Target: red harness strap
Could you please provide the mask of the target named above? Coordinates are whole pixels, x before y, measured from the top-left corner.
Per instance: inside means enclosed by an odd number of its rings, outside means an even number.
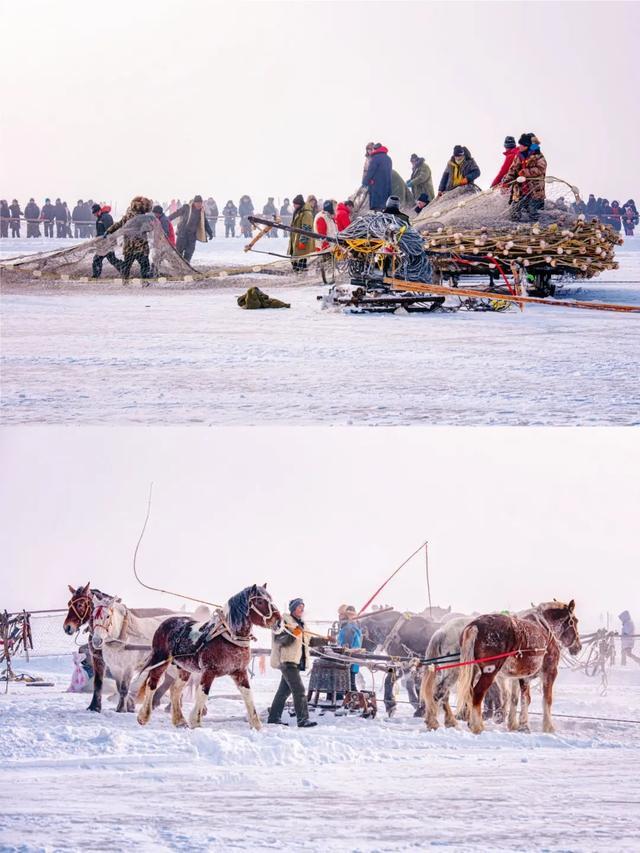
[[[488,662],[527,653],[540,653],[547,650],[545,649],[521,649],[492,656],[468,661],[453,663],[435,667],[436,671],[439,671],[457,667]]]

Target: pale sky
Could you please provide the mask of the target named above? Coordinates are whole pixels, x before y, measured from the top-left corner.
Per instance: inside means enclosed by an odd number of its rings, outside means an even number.
[[[267,581],[280,607],[299,594],[305,598],[309,618],[332,618],[340,602],[361,606],[387,576],[424,540],[430,540],[432,603],[463,611],[525,608],[542,600],[576,598],[583,628],[598,626],[601,614],[629,609],[640,622],[640,587],[638,531],[640,446],[635,430],[598,429],[251,428],[25,428],[0,430],[3,475],[0,481],[2,608],[64,608],[68,599],[67,584],[91,583],[133,605],[182,606],[182,601],[141,589],[132,575],[132,554],[144,519],[149,483],[155,481],[151,516],[139,556],[138,569],[147,583],[220,603],[248,584]],[[407,565],[377,601],[408,610],[421,610],[426,604],[425,568],[422,556]]]
[[[132,195],[142,193],[162,200],[213,194],[219,204],[248,192],[260,207],[267,197],[314,193],[320,197],[345,197],[359,185],[365,142],[378,140],[388,146],[396,168],[407,178],[410,153],[423,154],[439,177],[455,143],[468,145],[483,172],[478,184],[487,187],[501,165],[503,136],[533,130],[540,136],[551,174],[611,199],[640,198],[640,178],[634,153],[640,136],[638,39],[640,5],[622,2],[253,2],[212,2],[208,0],[115,0],[103,4],[80,0],[1,0],[3,32],[2,138],[0,154],[4,167],[2,197],[63,196],[72,205],[78,197],[112,201],[121,210]]]

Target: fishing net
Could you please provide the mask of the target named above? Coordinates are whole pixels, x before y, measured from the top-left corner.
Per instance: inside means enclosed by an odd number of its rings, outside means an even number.
[[[3,261],[1,265],[4,269],[34,277],[61,279],[87,279],[95,275],[96,268],[100,266],[100,277],[106,279],[120,278],[124,277],[182,279],[200,275],[177,252],[167,239],[160,223],[153,213],[135,215],[113,234],[95,238],[67,248],[34,254]]]
[[[377,271],[410,281],[431,282],[431,266],[425,250],[424,239],[416,230],[401,219],[391,214],[373,212],[357,217],[339,236],[341,247],[349,253],[352,267],[351,271],[352,275],[373,274]]]

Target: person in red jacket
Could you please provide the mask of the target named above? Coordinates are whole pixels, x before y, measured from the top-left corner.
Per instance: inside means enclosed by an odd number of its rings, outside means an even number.
[[[516,147],[515,138],[512,136],[506,136],[504,143],[505,150],[504,153],[504,160],[499,172],[491,184],[491,189],[502,184],[508,172],[513,160],[518,155],[518,148]]]
[[[351,224],[351,217],[354,205],[351,200],[346,200],[348,201],[338,203],[335,216],[335,222],[338,232],[342,231]]]
[[[159,221],[163,229],[165,236],[172,247],[176,248],[176,238],[174,229],[172,223],[165,214],[161,205],[156,205],[151,209]]]

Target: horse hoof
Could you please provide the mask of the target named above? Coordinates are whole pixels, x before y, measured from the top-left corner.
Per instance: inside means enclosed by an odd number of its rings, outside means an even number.
[[[189,728],[189,726],[186,720],[185,719],[181,719],[177,721],[174,721],[174,726],[178,728]]]
[[[143,726],[147,724],[149,722],[149,718],[147,717],[143,717],[143,716],[139,714],[136,719],[139,724]]]
[[[448,728],[457,728],[458,726],[457,722],[454,717],[454,719],[446,719],[445,722],[445,727]]]
[[[427,730],[432,731],[436,731],[439,727],[439,723],[436,721],[426,721],[426,726]]]
[[[518,731],[520,732],[529,734],[531,730],[528,724],[523,724],[518,727]]]

